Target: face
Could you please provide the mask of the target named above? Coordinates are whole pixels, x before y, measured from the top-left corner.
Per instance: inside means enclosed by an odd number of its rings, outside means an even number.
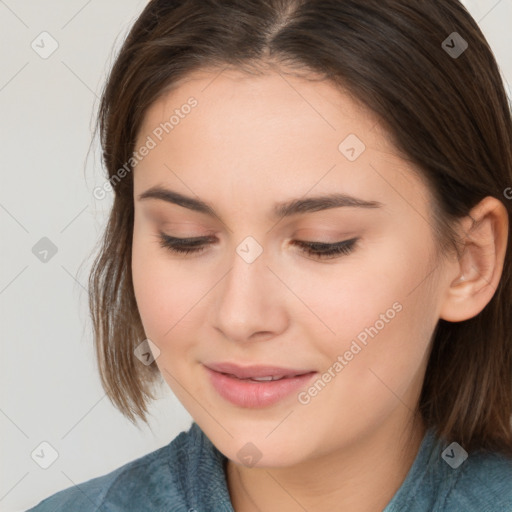
[[[256,466],[287,466],[345,448],[388,425],[402,426],[416,405],[425,371],[431,335],[438,320],[441,303],[440,275],[442,267],[431,262],[434,246],[428,190],[407,161],[401,159],[372,114],[332,84],[273,73],[251,77],[232,70],[195,73],[148,109],[135,146],[150,148],[134,170],[134,221],[132,270],[135,294],[146,335],[161,351],[155,362],[171,389],[213,443],[231,460],[241,460],[248,453]],[[247,377],[284,376],[273,382],[249,381]],[[331,201],[307,201],[297,208],[297,201],[329,196]],[[346,204],[335,202],[341,194],[354,198]],[[208,204],[208,208],[192,208],[193,200]],[[141,195],[156,187],[170,192]],[[188,197],[192,201],[176,201],[172,193]],[[178,245],[173,239],[191,239]],[[291,208],[277,210],[284,203]],[[196,252],[175,252],[181,248]]]

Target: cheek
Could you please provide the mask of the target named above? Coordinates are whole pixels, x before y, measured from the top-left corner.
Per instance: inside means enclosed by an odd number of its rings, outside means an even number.
[[[311,267],[309,272],[299,272],[295,269],[282,270],[283,278],[312,313],[306,316],[311,329],[309,335],[310,339],[325,339],[325,346],[333,350],[347,350],[352,339],[360,334],[363,342],[365,338],[365,329],[372,327],[377,321],[379,326],[386,325],[380,318],[384,316],[384,321],[393,321],[399,314],[396,309],[401,309],[400,304],[406,294],[407,281],[413,281],[412,277],[404,275],[396,270],[394,248],[375,243],[372,247],[366,246],[356,253],[341,260],[339,264]],[[387,246],[394,246],[388,242]]]
[[[132,276],[135,297],[146,336],[156,343],[163,356],[157,360],[157,365],[179,360],[169,356],[188,351],[199,337],[196,331],[203,325],[202,316],[205,312],[207,300],[201,300],[212,286],[206,279],[198,279],[197,273],[187,261],[172,258],[165,248],[160,247],[156,234],[147,228],[134,231],[132,254]]]
[[[346,308],[346,315],[339,315],[335,330],[340,333],[339,342],[329,359],[334,362],[339,354],[344,356],[346,350],[351,359],[336,376],[323,404],[340,403],[347,414],[339,413],[340,422],[350,422],[355,415],[358,426],[373,425],[383,420],[394,410],[403,413],[414,410],[421,391],[431,335],[437,321],[437,290],[431,284],[435,277],[428,263],[429,237],[419,226],[416,231],[421,240],[414,239],[414,233],[396,233],[395,237],[389,236],[388,242],[380,244],[378,250],[367,251],[372,256],[347,281],[349,293],[342,298]],[[352,428],[350,424],[345,424],[347,429]]]
[[[176,265],[169,262],[165,249],[161,248],[156,237],[147,230],[134,230],[132,257],[132,277],[135,296],[138,308],[147,337],[160,340],[163,336],[176,322],[184,303],[184,296],[187,292],[188,288],[184,286],[182,274],[176,270]]]
[[[343,400],[356,406],[359,400],[380,401],[393,398],[393,392],[401,397],[421,369],[436,321],[436,296],[425,276],[431,271],[426,264],[424,247],[400,247],[402,240],[398,239],[387,247],[381,246],[379,251],[368,251],[372,256],[356,264],[357,271],[344,272],[338,277],[323,281],[323,286],[318,287],[318,277],[301,284],[304,294],[308,288],[315,291],[305,295],[305,302],[315,305],[311,309],[321,312],[325,335],[318,337],[318,327],[322,323],[316,322],[318,345],[326,357],[326,370],[333,366],[341,355],[343,369],[338,365],[330,371],[337,376],[328,385],[334,393],[344,396]],[[311,339],[315,339],[315,333],[312,325]]]

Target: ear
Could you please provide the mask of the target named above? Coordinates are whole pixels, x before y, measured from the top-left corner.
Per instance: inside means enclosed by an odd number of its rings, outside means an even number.
[[[460,235],[463,242],[463,250],[459,259],[452,264],[447,275],[447,285],[440,312],[440,318],[452,322],[457,322],[469,319],[480,313],[492,298],[500,281],[503,269],[508,237],[508,211],[502,202],[491,196],[487,196],[470,211],[469,215],[462,220]]]

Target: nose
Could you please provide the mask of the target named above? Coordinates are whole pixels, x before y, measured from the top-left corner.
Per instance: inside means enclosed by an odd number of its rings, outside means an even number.
[[[242,342],[258,340],[266,340],[274,337],[285,329],[288,321],[286,288],[270,267],[268,256],[265,249],[253,259],[247,256],[247,247],[251,248],[250,244],[246,245],[240,243],[230,260],[231,267],[225,276],[216,288],[214,314],[214,327],[223,334],[225,338],[238,342]]]

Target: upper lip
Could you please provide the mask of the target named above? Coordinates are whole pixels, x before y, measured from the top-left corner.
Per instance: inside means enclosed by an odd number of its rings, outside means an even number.
[[[218,363],[209,363],[204,365],[217,372],[231,374],[241,379],[257,377],[265,377],[269,376],[276,377],[290,377],[303,374],[312,373],[312,370],[295,369],[266,365],[262,365],[240,366],[236,364],[227,362],[222,362]]]

